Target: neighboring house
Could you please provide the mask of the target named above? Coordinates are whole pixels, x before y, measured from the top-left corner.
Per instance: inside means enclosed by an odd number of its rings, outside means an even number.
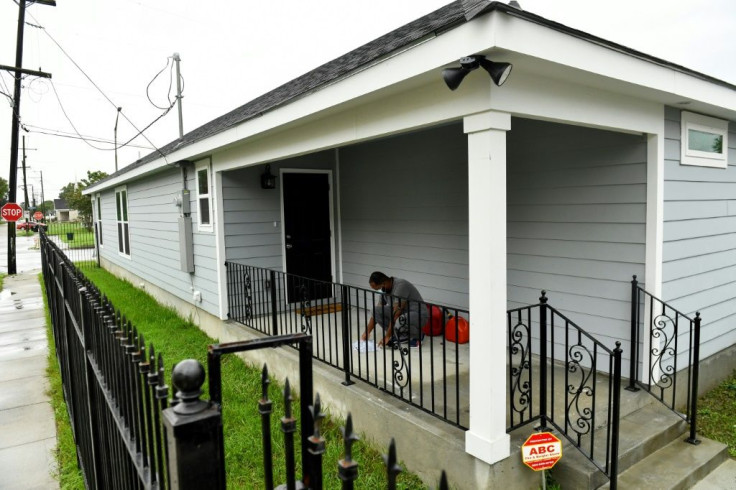
[[[67,203],[64,199],[54,199],[54,211],[56,220],[62,222],[76,221],[78,218],[78,210],[70,209]]]
[[[697,308],[705,319],[701,352],[705,358],[733,345],[736,338],[736,86],[497,2],[483,4],[470,13],[457,1],[318,68],[214,120],[84,190],[93,199],[103,264],[119,267],[220,319],[227,319],[226,259],[284,271],[289,242],[284,230],[290,201],[297,200],[316,225],[321,221],[331,231],[316,274],[335,282],[365,287],[371,270],[385,270],[413,281],[429,301],[470,309],[472,320],[470,350],[470,412],[465,451],[490,464],[510,455],[504,408],[495,402],[506,396],[506,309],[534,303],[542,289],[572,318],[609,346],[622,339],[625,359],[629,357],[630,279],[636,274],[648,291],[691,315]],[[452,92],[443,81],[442,69],[459,66],[458,59],[475,54],[514,65],[507,82],[497,87],[482,68],[473,72]],[[180,237],[181,196],[191,207],[193,230]],[[180,260],[180,250],[191,239],[194,272]],[[275,189],[262,189],[261,178],[267,169],[277,177]],[[306,273],[295,264],[287,272]],[[328,205],[307,207],[320,200]]]

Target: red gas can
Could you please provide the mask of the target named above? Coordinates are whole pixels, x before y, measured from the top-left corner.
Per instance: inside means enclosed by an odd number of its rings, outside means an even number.
[[[434,336],[442,335],[444,328],[444,316],[440,307],[433,305],[430,307],[428,306],[430,315],[422,330],[425,335]]]
[[[465,318],[454,316],[449,318],[445,325],[445,337],[448,341],[463,344],[469,342],[469,323]]]

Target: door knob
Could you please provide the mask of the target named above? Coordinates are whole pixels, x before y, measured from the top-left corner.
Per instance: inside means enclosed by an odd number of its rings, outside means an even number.
[[[286,244],[285,248],[288,250],[292,249],[292,244]]]

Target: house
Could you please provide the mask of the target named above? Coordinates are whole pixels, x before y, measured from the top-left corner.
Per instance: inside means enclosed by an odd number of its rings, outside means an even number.
[[[78,219],[78,211],[70,208],[65,199],[54,199],[54,217],[57,221],[64,222],[74,221]]]
[[[471,312],[469,413],[464,450],[489,465],[510,457],[505,408],[495,401],[507,398],[507,309],[536,303],[542,289],[561,311],[608,347],[622,341],[625,377],[629,375],[632,276],[636,275],[647,291],[690,316],[698,309],[704,320],[700,357],[710,358],[734,346],[736,335],[736,86],[565,26],[502,3],[456,1],[312,71],[208,123],[84,190],[93,199],[102,264],[194,305],[201,316],[227,320],[229,311],[226,260],[363,288],[372,270],[385,270],[415,282],[426,300]],[[288,256],[297,240],[317,245],[300,258]],[[488,65],[486,61],[512,64],[512,73],[496,73],[496,84],[479,65],[503,71],[506,65]],[[449,90],[442,70],[466,67],[447,74],[457,88]]]

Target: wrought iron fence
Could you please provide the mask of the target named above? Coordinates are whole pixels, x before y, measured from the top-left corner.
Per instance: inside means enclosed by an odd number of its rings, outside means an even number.
[[[287,482],[282,487],[289,489],[304,488],[321,489],[323,484],[322,457],[326,443],[321,434],[322,411],[319,396],[312,402],[312,336],[304,333],[274,336],[259,340],[209,346],[208,355],[210,401],[199,400],[206,373],[196,360],[178,362],[172,371],[173,397],[169,403],[163,360],[154,348],[85,276],[48,235],[42,233],[40,237],[44,283],[49,303],[55,345],[79,463],[87,488],[198,490],[202,488],[225,489],[226,476],[222,414],[222,387],[220,359],[225,354],[294,343],[299,344],[301,409],[298,417],[291,410],[291,389],[287,380],[284,395],[287,408],[281,421],[286,453]],[[273,489],[270,419],[272,404],[268,396],[268,377],[265,365],[262,377],[262,398],[259,403],[263,433],[265,488]],[[345,452],[336,469],[344,489],[352,489],[358,477],[358,463],[352,459],[352,446],[356,439],[350,414],[344,429]],[[385,458],[388,489],[396,489],[396,477],[402,470],[399,464],[393,439]],[[299,424],[302,428],[300,437],[303,475],[297,482],[294,438]],[[442,471],[439,489],[448,489],[446,474]]]
[[[284,411],[279,423],[283,434],[284,462],[274,462],[272,450],[272,440],[271,421],[273,413],[273,403],[268,395],[270,382],[267,367],[264,363],[261,375],[261,396],[258,407],[261,418],[264,477],[264,489],[274,490],[273,468],[275,463],[283,463],[285,467],[286,482],[276,488],[286,489],[309,488],[315,490],[320,490],[324,487],[323,460],[326,444],[322,429],[323,412],[319,394],[312,398],[313,379],[311,366],[312,360],[313,337],[305,333],[294,333],[252,340],[212,345],[208,347],[208,364],[210,400],[221,408],[226,401],[222,398],[221,362],[224,355],[286,345],[296,345],[299,352],[299,375],[300,407],[298,415],[292,407],[293,398],[290,382],[286,380],[283,393]],[[353,426],[352,416],[349,412],[345,425],[342,429],[344,449],[343,458],[338,461],[336,471],[343,490],[352,490],[359,477],[359,465],[353,458],[353,444],[359,440]],[[389,443],[388,454],[384,455],[387,489],[392,490],[397,489],[397,476],[402,470],[398,460],[394,438]],[[297,440],[301,442],[301,461],[302,475],[299,480],[296,473]],[[445,490],[449,488],[445,470],[441,472],[438,490]],[[174,380],[179,366],[174,368]],[[302,434],[297,434],[300,425]]]
[[[66,400],[80,464],[87,488],[95,489],[118,488],[165,488],[167,455],[160,419],[160,412],[167,407],[168,388],[164,381],[163,360],[126,319],[84,276],[50,235],[41,234],[43,276],[51,314],[55,346]]]
[[[644,290],[637,280],[637,276],[633,276],[631,284],[632,292],[631,317],[631,340],[632,350],[630,362],[630,380],[627,389],[633,391],[643,388],[672,411],[690,424],[690,433],[687,442],[694,444],[699,443],[696,436],[698,385],[699,374],[701,317],[699,312],[691,318]],[[684,407],[684,413],[677,410]]]
[[[346,285],[307,278],[273,270],[227,261],[228,318],[270,336],[303,332],[314,336],[314,358],[343,371],[345,386],[357,379],[367,383],[449,423],[464,429],[468,427],[468,346],[446,340],[445,335],[461,341],[469,318],[468,310],[382,295],[378,292]],[[379,328],[374,329],[369,339],[373,344],[361,343],[361,337],[374,312],[374,306],[383,303],[391,310],[402,301],[403,313],[396,319],[395,331],[410,332],[403,338],[395,338],[391,348],[360,351],[375,347],[382,339]],[[420,327],[423,335],[415,334]],[[412,339],[412,335],[425,338]]]
[[[618,447],[620,408],[621,354],[620,342],[616,342],[616,348],[610,350],[549,304],[546,294],[543,290],[539,304],[509,310],[507,314],[509,361],[509,431],[537,421],[542,429],[552,425],[587,457],[597,468],[610,478],[610,488],[616,488],[618,469]],[[556,394],[561,386],[564,393],[562,397]]]
[[[68,261],[74,263],[77,268],[81,269],[99,266],[99,250],[96,238],[97,234],[97,230],[96,226],[88,226],[84,223],[80,222],[69,222],[49,221],[45,223],[33,223],[37,226],[29,232],[37,232],[41,235],[45,234],[64,254]]]

